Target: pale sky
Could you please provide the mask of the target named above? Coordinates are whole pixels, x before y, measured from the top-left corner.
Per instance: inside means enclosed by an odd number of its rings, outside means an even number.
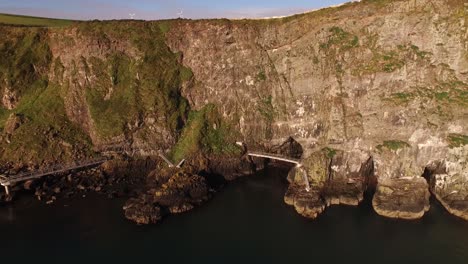
[[[338,0],[219,0],[117,0],[0,0],[0,13],[7,13],[58,18],[79,19],[85,20],[92,19],[126,19],[130,18],[130,14],[135,14],[135,19],[142,19],[151,20],[167,18],[176,18],[180,16],[186,18],[254,18],[290,15],[324,7],[340,4],[348,1]]]

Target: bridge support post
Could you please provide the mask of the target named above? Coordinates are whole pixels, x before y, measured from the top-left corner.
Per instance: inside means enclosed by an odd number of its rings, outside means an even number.
[[[307,171],[303,168],[302,164],[298,163],[296,166],[296,168],[302,171],[303,175],[303,179],[306,186],[305,188],[307,192],[310,192],[311,188],[310,189],[310,184],[308,178]]]
[[[5,191],[7,196],[10,196],[9,186],[8,185],[4,185]]]

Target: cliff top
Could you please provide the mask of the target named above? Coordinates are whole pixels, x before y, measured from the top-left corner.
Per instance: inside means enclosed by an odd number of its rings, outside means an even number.
[[[61,19],[57,19],[38,17],[26,16],[11,14],[0,14],[0,24],[4,24],[20,26],[37,26],[48,27],[67,26],[72,24],[76,21],[71,20]]]

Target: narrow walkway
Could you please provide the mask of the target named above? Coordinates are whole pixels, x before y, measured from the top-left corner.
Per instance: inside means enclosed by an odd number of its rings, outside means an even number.
[[[283,161],[290,163],[296,164],[297,165],[301,165],[301,163],[299,159],[296,159],[275,154],[259,152],[248,152],[247,155],[255,157],[258,157],[271,159]]]
[[[5,187],[7,194],[9,194],[8,186],[20,182],[39,178],[50,175],[57,174],[65,173],[73,170],[91,167],[93,167],[101,164],[108,160],[107,158],[102,158],[98,159],[88,160],[78,162],[74,164],[60,165],[45,169],[36,171],[22,173],[14,175],[7,177],[3,175],[0,175],[0,184]]]
[[[296,159],[279,155],[270,153],[258,152],[248,152],[247,155],[249,156],[256,157],[265,158],[282,161],[290,163],[296,164],[296,169],[301,170],[303,174],[303,176],[304,182],[306,186],[305,188],[308,193],[311,190],[310,185],[308,178],[307,171],[304,169],[302,164],[299,159]]]

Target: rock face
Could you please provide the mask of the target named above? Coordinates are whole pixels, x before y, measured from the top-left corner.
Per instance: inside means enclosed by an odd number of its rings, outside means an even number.
[[[362,193],[371,181],[391,186],[406,179],[419,191],[422,186],[419,177],[434,163],[443,164],[447,170],[433,176],[432,190],[456,215],[464,215],[465,187],[468,182],[465,163],[466,151],[456,150],[467,145],[468,125],[468,17],[464,0],[376,1],[364,0],[282,19],[260,20],[182,20],[151,22],[88,22],[64,28],[16,28],[0,26],[6,44],[0,45],[3,65],[9,72],[0,71],[0,128],[4,125],[12,107],[29,118],[28,122],[0,141],[0,158],[7,161],[40,163],[45,158],[82,156],[93,147],[120,143],[146,154],[172,148],[177,143],[188,151],[215,142],[223,147],[226,139],[302,157],[314,194],[302,195],[303,183],[299,172],[292,178],[287,200],[302,209],[306,200],[311,201],[307,215],[314,215],[320,199],[324,204],[358,204],[362,199]],[[207,123],[199,119],[206,106],[216,109],[223,122]],[[412,208],[413,199],[400,199],[402,208]],[[48,146],[39,150],[49,153],[38,158],[36,146]],[[316,156],[324,149],[330,150],[330,156]],[[9,42],[29,48],[15,50]],[[189,206],[180,204],[173,211],[182,211]],[[28,57],[32,64],[17,64]],[[192,133],[192,128],[197,128],[202,133]],[[38,39],[32,45],[27,39]],[[69,144],[74,148],[69,150],[63,146]],[[25,102],[32,96],[38,100]],[[33,55],[22,50],[33,50]],[[27,131],[39,131],[32,135]]]
[[[310,155],[303,163],[303,167],[293,169],[288,177],[290,184],[285,196],[285,202],[290,205],[294,206],[297,212],[302,215],[311,218],[315,218],[324,211],[327,206],[343,204],[344,205],[358,205],[363,199],[363,194],[367,187],[371,182],[373,178],[373,164],[372,160],[367,153],[357,151],[347,153],[327,148]],[[307,183],[311,189],[307,190]]]
[[[5,87],[2,99],[3,106],[7,109],[10,110],[14,109],[17,106],[18,102],[18,97],[16,93],[8,88],[9,87]]]
[[[400,205],[394,208],[396,217],[408,218],[404,211],[410,213],[415,210],[420,218],[427,207],[427,187],[420,178],[426,168],[435,161],[448,162],[451,140],[454,134],[463,139],[468,133],[467,93],[468,89],[467,22],[466,6],[460,1],[413,1],[387,1],[381,2],[363,1],[299,16],[293,19],[270,21],[179,21],[168,33],[168,42],[172,49],[184,53],[183,64],[191,68],[200,82],[182,91],[196,109],[209,102],[222,106],[223,115],[231,119],[241,133],[244,141],[252,145],[261,144],[277,146],[292,138],[301,145],[313,192],[302,196],[303,185],[300,172],[292,182],[284,200],[304,214],[314,216],[323,209],[321,204],[358,204],[370,179],[358,171],[371,161],[375,165],[374,184],[392,186],[395,190],[394,194],[408,199],[399,199]],[[465,199],[463,189],[467,182],[465,170],[459,155],[457,160],[453,159],[453,173],[446,175],[458,183],[450,186],[462,195],[451,194],[458,209]],[[319,159],[316,164],[307,164],[307,160],[325,147],[342,153],[327,163]],[[412,192],[397,191],[396,184],[402,181],[417,189]],[[378,212],[383,210],[381,203],[374,203]],[[396,198],[388,193],[387,199]],[[384,198],[380,193],[376,201]],[[346,158],[340,163],[340,155]]]
[[[429,168],[428,172],[431,186],[431,190],[442,204],[449,212],[466,220],[468,220],[468,183],[467,185],[468,177],[468,146],[461,147],[456,147],[450,150],[444,163],[439,163]]]

